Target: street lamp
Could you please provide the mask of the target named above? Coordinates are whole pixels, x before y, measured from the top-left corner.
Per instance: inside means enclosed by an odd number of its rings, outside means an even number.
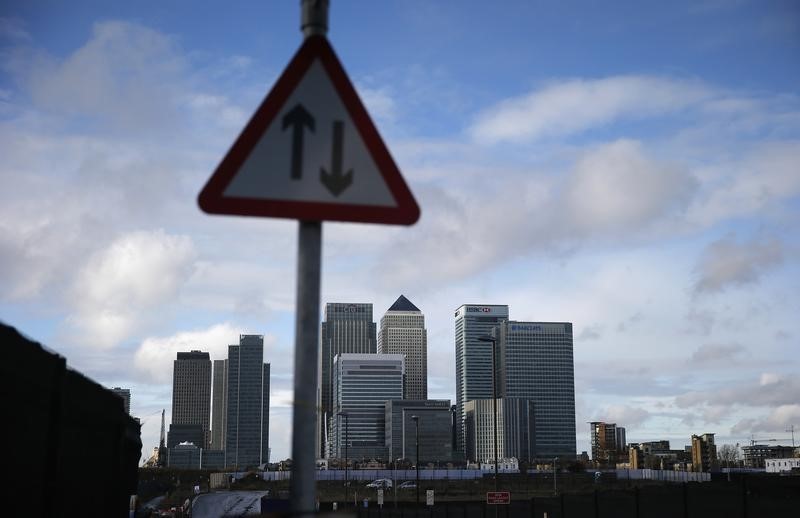
[[[558,457],[553,458],[553,464],[554,484],[554,494],[557,495],[557,467]]]
[[[349,414],[346,412],[340,412],[339,415],[344,416],[345,420],[345,485],[345,496],[343,504],[345,506],[347,505],[348,497],[348,454],[349,432]]]
[[[402,460],[400,459],[402,458],[398,458],[393,460],[393,465],[394,471],[393,475],[394,503],[394,507],[397,508],[397,474],[396,476],[397,470],[397,463]]]
[[[419,416],[413,414],[411,417],[415,424],[416,460],[416,502],[418,506],[420,502],[419,497],[420,474],[419,473],[420,466],[419,449]]]
[[[490,342],[492,345],[492,395],[493,417],[494,449],[495,492],[498,492],[498,442],[497,419],[497,406],[496,383],[495,377],[496,373],[496,355],[495,351],[496,345],[496,338],[491,335],[483,335],[478,337],[478,340],[484,342]]]

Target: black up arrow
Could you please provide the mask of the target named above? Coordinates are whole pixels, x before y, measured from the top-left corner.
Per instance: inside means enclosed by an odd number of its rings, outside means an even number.
[[[293,126],[292,143],[291,170],[291,179],[302,179],[303,128],[306,125],[313,133],[315,129],[315,121],[311,114],[299,103],[282,118],[282,127],[285,131],[289,126]]]
[[[337,197],[351,185],[353,180],[353,172],[351,168],[346,174],[342,175],[343,145],[343,127],[344,125],[342,121],[333,121],[333,141],[331,167],[331,174],[327,173],[323,167],[320,168],[320,180],[323,184],[333,195]]]

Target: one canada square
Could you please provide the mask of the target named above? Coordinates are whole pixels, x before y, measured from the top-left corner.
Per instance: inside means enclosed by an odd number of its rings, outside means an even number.
[[[422,312],[404,296],[400,296],[383,316],[380,321],[380,326],[377,338],[377,350],[379,354],[402,354],[405,359],[405,383],[403,398],[409,400],[427,400],[427,335],[425,327],[425,318]]]

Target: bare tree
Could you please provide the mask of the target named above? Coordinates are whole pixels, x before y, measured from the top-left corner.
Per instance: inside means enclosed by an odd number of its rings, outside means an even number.
[[[720,463],[726,466],[736,465],[739,459],[739,450],[738,445],[724,444],[717,451],[717,456]]]

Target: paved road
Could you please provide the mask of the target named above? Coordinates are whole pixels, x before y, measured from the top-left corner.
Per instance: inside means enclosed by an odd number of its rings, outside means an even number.
[[[236,517],[253,516],[258,516],[261,510],[260,505],[260,499],[268,493],[265,491],[227,491],[220,492],[201,494],[194,500],[192,508],[192,518],[199,518]]]

